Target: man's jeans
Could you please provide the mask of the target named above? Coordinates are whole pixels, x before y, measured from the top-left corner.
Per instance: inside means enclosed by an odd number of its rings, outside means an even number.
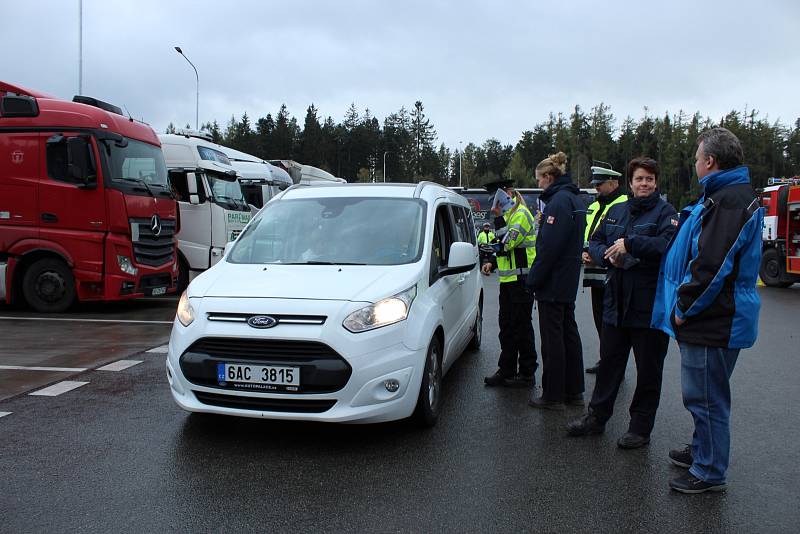
[[[681,372],[683,401],[685,406],[693,416],[695,427],[691,448],[693,459],[693,463],[689,471],[694,476],[708,483],[724,483],[729,460],[730,440],[730,428],[729,424],[731,400],[729,380],[738,357],[739,349],[728,349],[683,343],[679,343],[681,355]]]

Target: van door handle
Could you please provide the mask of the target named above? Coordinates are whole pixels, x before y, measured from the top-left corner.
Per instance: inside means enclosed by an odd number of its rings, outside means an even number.
[[[41,218],[43,222],[49,222],[53,223],[58,222],[58,218],[55,214],[51,213],[41,213]]]
[[[457,280],[458,284],[461,285],[465,282],[466,278],[466,275],[462,274]]]

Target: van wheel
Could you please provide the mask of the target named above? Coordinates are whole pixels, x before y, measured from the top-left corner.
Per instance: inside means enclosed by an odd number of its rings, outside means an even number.
[[[763,252],[759,275],[764,284],[771,287],[779,287],[784,288],[793,285],[791,281],[785,281],[783,275],[784,270],[779,253],[776,248],[769,248]]]
[[[441,405],[442,385],[442,365],[441,343],[438,337],[434,337],[429,345],[417,403],[413,417],[422,427],[431,427],[435,425],[439,415]]]
[[[29,306],[38,312],[47,313],[56,313],[66,311],[74,302],[76,297],[74,278],[68,266],[61,260],[50,258],[36,260],[26,271],[23,278],[23,294]]]
[[[482,339],[482,303],[480,303],[478,307],[477,315],[473,329],[473,336],[469,343],[468,348],[475,351],[479,350],[481,345]]]
[[[185,291],[188,286],[189,282],[189,269],[187,264],[185,260],[180,256],[178,260],[179,265],[179,269],[176,293],[179,296]]]

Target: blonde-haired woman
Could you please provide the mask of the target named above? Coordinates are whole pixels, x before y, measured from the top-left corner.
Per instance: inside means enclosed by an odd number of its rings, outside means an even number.
[[[583,405],[584,380],[583,375],[582,347],[575,318],[575,303],[580,276],[581,258],[586,221],[586,207],[579,197],[579,190],[566,172],[567,157],[562,151],[541,161],[534,170],[539,186],[545,190],[539,198],[544,205],[536,241],[536,256],[527,278],[527,285],[534,293],[538,306],[543,368],[542,377],[542,395],[537,397],[535,387],[531,392],[530,405],[539,408],[563,410],[565,404]]]

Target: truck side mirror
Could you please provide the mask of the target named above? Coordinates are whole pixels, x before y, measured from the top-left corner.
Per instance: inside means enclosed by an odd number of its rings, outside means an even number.
[[[196,205],[200,204],[199,196],[198,192],[197,183],[196,173],[192,172],[187,172],[186,174],[187,186],[189,194],[189,200],[190,204]]]
[[[87,188],[92,188],[96,187],[96,180],[90,160],[89,155],[89,145],[86,139],[79,136],[67,138],[67,171],[69,178]]]

